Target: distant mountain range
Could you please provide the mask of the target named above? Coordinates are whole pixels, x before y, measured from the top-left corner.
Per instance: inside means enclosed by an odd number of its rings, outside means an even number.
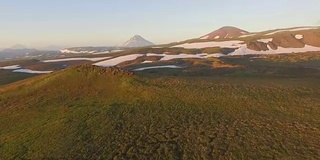
[[[27,47],[21,44],[17,44],[11,47],[9,48],[12,49],[26,49]]]
[[[122,51],[129,48],[134,48],[151,46],[155,45],[151,42],[138,35],[135,35],[126,42],[121,46],[114,46],[96,47],[91,46],[89,47],[75,47],[67,48],[60,50],[61,53],[80,54],[93,54],[112,53]]]
[[[98,47],[90,46],[88,47],[75,47],[67,48],[60,50],[61,53],[68,54],[96,54],[111,53],[115,52],[122,51],[122,48],[120,47],[110,47],[106,46]]]
[[[40,50],[32,48],[29,48],[21,44],[18,44],[6,49],[0,50],[0,59],[6,59],[21,58],[34,57],[38,57],[42,55],[46,55],[59,54],[60,52],[59,50],[43,49]]]

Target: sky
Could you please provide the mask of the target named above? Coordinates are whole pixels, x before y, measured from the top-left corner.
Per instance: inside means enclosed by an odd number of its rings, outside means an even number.
[[[320,25],[320,0],[270,0],[266,1],[258,0],[2,0],[0,3],[0,48],[4,48],[12,46],[16,44],[21,44],[35,48],[41,48],[52,45],[69,47],[78,46],[109,46],[120,45],[136,34],[140,35],[149,40],[157,44],[161,44],[184,40],[199,37],[219,28],[225,26],[234,26],[251,32],[290,27],[303,26],[311,26]]]

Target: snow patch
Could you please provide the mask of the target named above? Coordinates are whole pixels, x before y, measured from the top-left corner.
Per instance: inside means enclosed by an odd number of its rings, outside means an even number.
[[[317,27],[299,27],[301,28],[289,29],[282,29],[269,33],[264,35],[271,35],[282,32],[289,31],[293,32],[294,31],[310,30],[315,29],[320,29]]]
[[[262,39],[256,40],[259,42],[267,43],[272,41],[273,39],[274,38],[270,38],[266,39]]]
[[[320,47],[316,47],[307,45],[304,46],[306,47],[300,48],[288,48],[278,47],[278,49],[276,50],[272,50],[268,45],[269,50],[267,51],[256,51],[248,49],[246,45],[243,46],[233,52],[227,55],[241,55],[258,54],[276,54],[293,53],[302,53],[312,51],[320,51]]]
[[[68,54],[85,54],[92,53],[92,51],[78,51],[66,49],[60,50],[61,53]]]
[[[165,66],[157,66],[147,67],[139,68],[132,71],[141,71],[151,69],[167,68],[173,68],[171,69],[178,68],[183,68],[175,65],[167,65]]]
[[[209,54],[205,56],[205,58],[209,58],[212,57],[217,58],[222,57],[227,55],[220,53],[216,53],[214,54]]]
[[[103,51],[105,52],[100,52],[92,53],[95,55],[103,54],[107,54],[111,52],[109,51]]]
[[[113,53],[125,51],[123,50],[112,50],[109,52]]]
[[[214,54],[200,53],[202,54],[184,54],[184,53],[176,55],[160,54],[148,53],[147,56],[155,56],[164,57],[159,60],[162,61],[166,61],[176,59],[182,59],[193,58],[200,59],[212,57],[218,57],[225,56],[225,55],[220,53]]]
[[[8,66],[0,67],[0,69],[11,70],[22,68],[18,65],[10,65],[12,66]]]
[[[239,38],[244,38],[252,36],[255,36],[257,34],[249,34],[245,35],[239,36]]]
[[[153,61],[146,61],[142,62],[143,64],[148,63],[153,63]]]
[[[230,41],[214,42],[207,42],[191,43],[187,43],[171,47],[174,48],[178,48],[195,49],[199,49],[212,47],[229,48],[236,48],[240,47],[244,43],[243,41],[233,40],[234,41]]]
[[[220,37],[221,36],[217,36],[213,39],[219,39]]]
[[[209,37],[209,35],[199,38],[203,40],[205,39],[208,39]]]
[[[133,54],[131,55],[127,55],[114,58],[110,59],[100,62],[93,64],[93,65],[97,66],[106,67],[110,67],[115,66],[123,62],[134,60],[139,57],[144,56],[144,54]]]
[[[92,62],[103,60],[110,58],[111,57],[99,57],[95,58],[72,58],[58,59],[48,60],[42,61],[46,63],[53,62],[58,62],[73,61],[83,61],[81,60],[90,61],[94,61]]]
[[[11,72],[27,73],[36,74],[46,74],[54,72],[52,71],[38,71],[27,69],[18,69]]]
[[[299,39],[303,39],[303,35],[298,34],[294,36],[296,37],[294,38]]]

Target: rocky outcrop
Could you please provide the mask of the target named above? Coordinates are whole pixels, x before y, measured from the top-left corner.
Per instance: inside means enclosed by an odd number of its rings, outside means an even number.
[[[279,47],[272,42],[268,42],[268,46],[273,50],[277,50],[278,48]]]
[[[252,41],[247,43],[247,48],[252,50],[259,51],[277,50],[279,47],[288,48],[301,48],[305,47],[305,45],[315,46],[316,47],[320,47],[320,32],[304,32],[300,34],[291,34],[293,33],[287,34],[283,34],[272,37],[272,41],[270,41],[267,43],[256,40],[257,41]],[[299,38],[296,37],[298,36]]]
[[[249,42],[247,45],[247,48],[252,50],[259,51],[265,51],[269,50],[267,44],[262,42],[254,41],[253,42]]]
[[[95,73],[100,75],[104,75],[109,76],[109,75],[120,76],[133,76],[134,74],[133,72],[125,70],[115,67],[110,67],[106,68],[97,66],[94,66],[90,64],[83,64],[85,65],[80,65],[70,69],[74,69],[75,68],[77,72],[91,73],[89,74]]]

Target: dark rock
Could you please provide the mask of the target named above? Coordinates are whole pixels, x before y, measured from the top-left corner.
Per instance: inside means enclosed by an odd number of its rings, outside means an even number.
[[[268,46],[269,45],[271,49],[275,50],[279,49],[277,48],[279,47],[272,42],[268,42]]]
[[[254,41],[247,44],[248,49],[254,50],[257,51],[267,51],[269,50],[267,44],[262,42]]]

